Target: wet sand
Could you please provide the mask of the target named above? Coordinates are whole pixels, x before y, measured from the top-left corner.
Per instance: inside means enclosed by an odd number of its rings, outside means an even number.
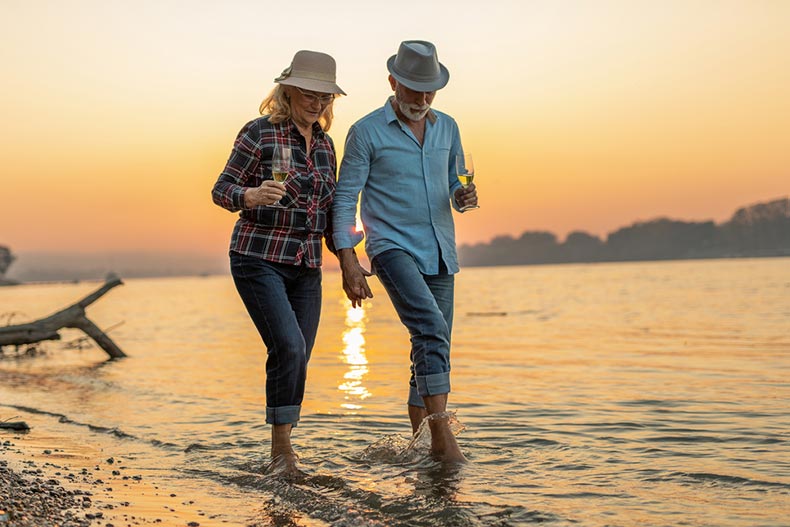
[[[132,468],[123,457],[106,455],[99,449],[71,442],[67,438],[43,437],[37,435],[34,428],[30,433],[18,433],[0,432],[0,511],[5,511],[5,518],[0,512],[0,526],[18,527],[41,526],[78,527],[88,526],[123,527],[152,524],[189,526],[230,525],[228,521],[220,518],[220,511],[208,512],[187,496],[182,496],[153,480],[152,476]]]

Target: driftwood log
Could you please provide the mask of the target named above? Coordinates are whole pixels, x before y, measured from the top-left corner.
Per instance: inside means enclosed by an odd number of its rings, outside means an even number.
[[[9,422],[5,421],[0,423],[0,429],[4,429],[18,431],[26,431],[31,430],[29,426],[25,421]]]
[[[97,300],[111,289],[123,283],[120,278],[111,277],[100,288],[76,303],[47,317],[29,323],[11,326],[0,327],[0,350],[3,346],[31,344],[47,340],[60,340],[59,331],[64,328],[71,328],[80,329],[96,342],[112,359],[127,356],[102,330],[86,317],[85,308]]]

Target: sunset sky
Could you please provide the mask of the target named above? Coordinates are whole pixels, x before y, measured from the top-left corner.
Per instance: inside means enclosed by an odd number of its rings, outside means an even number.
[[[235,216],[212,204],[209,193],[241,125],[257,116],[258,104],[299,48],[329,52],[338,62],[338,83],[349,94],[335,103],[336,120],[330,132],[341,152],[347,129],[354,121],[382,104],[390,93],[385,62],[403,39],[432,40],[451,75],[449,85],[438,93],[433,106],[454,116],[460,125],[465,148],[475,154],[481,208],[457,218],[458,243],[477,243],[505,234],[516,236],[527,230],[549,230],[563,239],[569,231],[582,230],[602,236],[623,225],[660,216],[689,220],[725,220],[738,206],[790,195],[790,1],[726,0],[599,1],[457,0],[381,2],[370,0],[276,2],[262,1],[118,1],[0,0],[0,41],[2,64],[0,179],[0,243],[16,251],[157,251],[225,253]]]

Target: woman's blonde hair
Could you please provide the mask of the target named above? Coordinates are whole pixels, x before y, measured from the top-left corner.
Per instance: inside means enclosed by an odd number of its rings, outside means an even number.
[[[288,92],[285,85],[277,84],[261,103],[259,109],[260,115],[270,115],[269,119],[271,123],[276,124],[291,118],[292,112],[290,101],[291,96]],[[318,120],[319,124],[324,131],[328,131],[331,126],[333,118],[333,100],[325,108]]]

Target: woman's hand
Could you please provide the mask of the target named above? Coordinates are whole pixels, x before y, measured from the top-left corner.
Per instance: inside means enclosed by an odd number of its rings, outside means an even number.
[[[245,190],[244,196],[245,208],[252,208],[256,206],[266,206],[271,205],[277,202],[285,196],[285,186],[273,180],[266,180],[258,187],[252,187]]]

